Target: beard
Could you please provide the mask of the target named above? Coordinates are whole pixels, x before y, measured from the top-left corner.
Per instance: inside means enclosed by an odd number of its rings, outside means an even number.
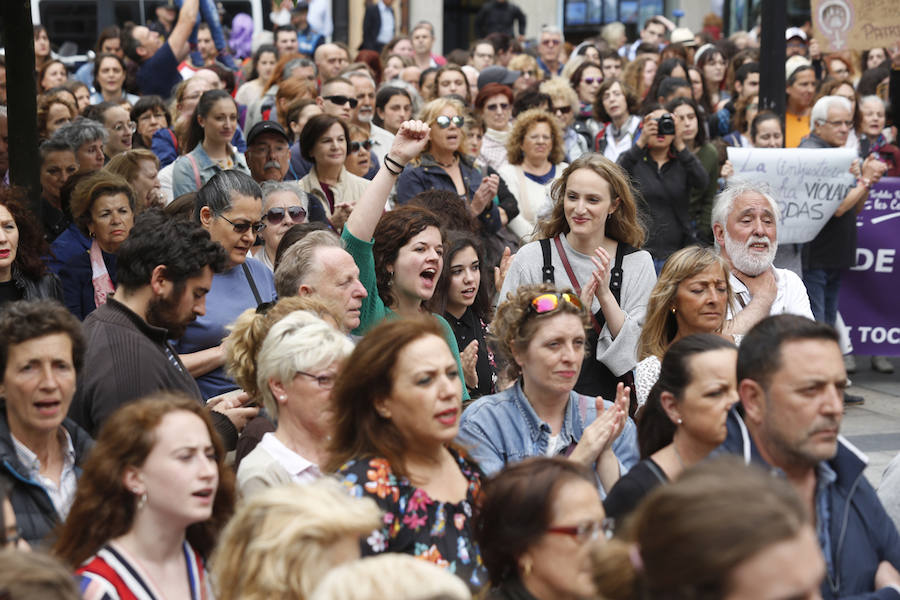
[[[767,270],[772,264],[778,247],[777,240],[773,241],[766,236],[749,236],[746,243],[742,244],[732,238],[726,230],[724,234],[725,249],[734,268],[747,275],[755,277]],[[769,246],[766,253],[760,254],[750,249],[751,244],[765,243]]]
[[[167,329],[169,339],[180,339],[184,334],[188,325],[196,319],[196,315],[192,311],[190,319],[179,318],[178,311],[179,299],[184,290],[175,289],[170,295],[150,300],[147,310],[147,322],[153,326]]]
[[[357,114],[357,120],[361,123],[369,123],[372,121],[374,114],[374,109],[360,109]]]

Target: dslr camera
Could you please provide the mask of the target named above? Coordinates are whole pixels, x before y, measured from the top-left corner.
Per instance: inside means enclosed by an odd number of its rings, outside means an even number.
[[[658,135],[675,135],[675,124],[673,116],[667,113],[656,119],[658,126]]]

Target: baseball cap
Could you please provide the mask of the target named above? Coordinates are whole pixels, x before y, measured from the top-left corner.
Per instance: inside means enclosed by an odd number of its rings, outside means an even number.
[[[785,41],[795,37],[800,37],[805,43],[808,39],[807,34],[801,29],[797,27],[791,27],[786,29],[785,36]]]
[[[510,86],[522,75],[521,71],[510,70],[502,66],[492,65],[482,70],[479,75],[477,81],[477,86],[479,90],[491,83],[498,83]]]
[[[290,140],[284,128],[277,122],[269,120],[257,122],[251,129],[246,137],[248,145],[252,144],[257,137],[265,133],[274,133],[283,137],[286,142],[290,143]]]
[[[291,11],[293,13],[308,12],[309,6],[308,2],[302,0],[298,0],[294,6]]]
[[[670,35],[670,43],[679,43],[687,47],[692,46],[696,46],[697,44],[694,34],[689,28],[683,27],[679,27],[672,31]]]

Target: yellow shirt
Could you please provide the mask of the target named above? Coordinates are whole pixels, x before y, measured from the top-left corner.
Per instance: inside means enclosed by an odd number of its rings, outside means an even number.
[[[810,131],[810,115],[802,116],[795,115],[788,111],[785,118],[785,148],[794,148],[798,147],[803,137],[809,135]]]

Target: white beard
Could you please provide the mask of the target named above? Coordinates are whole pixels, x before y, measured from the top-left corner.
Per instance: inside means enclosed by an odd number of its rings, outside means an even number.
[[[360,123],[364,123],[368,124],[372,121],[374,114],[374,109],[373,111],[367,112],[359,111],[357,115],[357,119]]]
[[[759,275],[771,267],[778,247],[777,240],[773,241],[766,236],[750,236],[744,245],[731,238],[726,230],[724,235],[725,249],[734,268],[741,272],[754,277]],[[769,245],[768,252],[760,254],[750,250],[750,244],[765,242]]]

